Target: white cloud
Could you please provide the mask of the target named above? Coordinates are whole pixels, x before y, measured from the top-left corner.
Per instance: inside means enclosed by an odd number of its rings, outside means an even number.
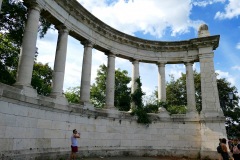
[[[218,73],[218,76],[216,77],[220,78],[224,78],[233,85],[236,85],[236,79],[230,74],[228,73],[230,72],[224,72],[220,70],[216,70],[216,73]]]
[[[240,1],[238,0],[229,0],[229,4],[225,7],[225,11],[224,12],[220,12],[220,11],[216,13],[215,18],[216,19],[231,19],[239,16],[240,14]]]
[[[166,65],[166,72],[165,70],[166,80],[168,81],[170,80],[170,76],[168,75],[174,75],[172,76],[176,79],[180,78],[182,73],[186,73],[186,69],[184,65],[182,64],[173,64],[169,65]]]
[[[111,4],[107,4],[108,1],[101,0],[96,2],[95,0],[91,0],[87,1],[83,0],[78,0],[81,4],[93,14],[100,19],[112,27],[128,34],[134,35],[134,33],[139,32],[147,33],[159,38],[163,36],[167,29],[171,30],[171,35],[174,36],[178,34],[183,34],[189,32],[189,28],[193,27],[193,28],[197,29],[199,25],[203,21],[194,21],[189,18],[191,11],[192,7],[191,0],[182,0],[180,4],[178,0],[165,1],[153,0],[138,0],[130,1],[118,0]]]
[[[236,49],[240,49],[240,41],[238,44],[237,42]]]
[[[240,66],[235,66],[231,68],[234,70],[239,70],[240,72]]]
[[[227,0],[194,0],[192,1],[193,5],[202,7],[206,7],[207,5],[211,5],[215,3],[219,3],[219,2],[223,3]]]

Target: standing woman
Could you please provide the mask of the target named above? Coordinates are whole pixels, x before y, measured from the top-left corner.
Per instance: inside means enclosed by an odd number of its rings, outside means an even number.
[[[80,138],[80,132],[79,134],[75,128],[73,131],[73,133],[71,137],[71,151],[70,160],[76,160],[76,154],[78,151],[78,143],[77,138]]]

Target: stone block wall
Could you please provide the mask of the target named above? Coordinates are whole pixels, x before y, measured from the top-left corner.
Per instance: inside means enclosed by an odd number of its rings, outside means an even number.
[[[45,157],[54,157],[58,156],[67,157],[70,153],[70,137],[72,134],[72,130],[76,128],[81,134],[79,141],[80,153],[81,156],[116,156],[131,155],[138,156],[149,155],[154,156],[161,155],[176,156],[183,157],[183,156],[195,158],[199,157],[202,151],[203,134],[215,136],[211,138],[217,143],[208,142],[210,147],[206,150],[214,155],[216,155],[215,149],[218,144],[218,139],[221,135],[222,131],[221,127],[222,122],[211,123],[209,128],[219,128],[218,132],[210,130],[206,124],[203,126],[199,119],[188,118],[184,115],[179,117],[174,115],[167,117],[161,117],[160,114],[150,114],[153,121],[150,125],[137,124],[135,117],[125,112],[115,112],[110,114],[108,110],[84,109],[84,105],[71,105],[65,106],[53,103],[53,99],[41,97],[35,98],[26,97],[20,94],[17,89],[11,88],[7,89],[0,86],[0,156],[3,159],[15,158],[16,159],[27,159]]]

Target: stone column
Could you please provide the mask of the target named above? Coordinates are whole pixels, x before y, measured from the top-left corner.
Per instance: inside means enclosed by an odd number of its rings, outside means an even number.
[[[107,108],[111,108],[114,109],[114,103],[115,87],[115,55],[111,53],[108,53],[108,65],[107,72],[106,89],[106,106]]]
[[[2,0],[0,0],[0,12],[1,12]]]
[[[63,87],[64,81],[65,69],[67,50],[67,46],[69,30],[63,25],[61,25],[56,27],[58,30],[58,36],[56,52],[55,58],[53,75],[52,90],[50,96],[57,99],[65,99],[63,96]]]
[[[138,87],[136,82],[136,78],[137,79],[140,77],[139,72],[139,61],[137,60],[133,60],[132,63],[133,64],[132,71],[132,80],[131,93],[135,93],[134,92],[137,88]]]
[[[22,44],[20,54],[18,68],[15,86],[19,88],[23,89],[23,94],[33,97],[37,96],[36,90],[34,90],[31,86],[32,73],[33,69],[34,61],[36,50],[36,45],[38,30],[39,21],[41,8],[39,6],[35,5],[36,6],[31,7],[28,13],[27,23],[26,24],[24,32]]]
[[[212,47],[207,47],[205,48],[200,48],[199,51],[200,68],[201,74],[201,81],[202,103],[202,110],[200,115],[201,121],[199,121],[201,126],[200,125],[201,131],[200,129],[201,139],[201,148],[200,153],[201,157],[207,156],[211,157],[215,156],[211,155],[209,151],[215,151],[217,146],[211,145],[208,144],[216,144],[216,142],[219,138],[223,137],[227,137],[226,133],[225,120],[226,120],[220,107],[218,91],[215,71],[214,67],[213,56]]]
[[[165,63],[159,63],[158,66],[158,101],[166,101],[166,87],[165,80],[166,82],[165,77]]]
[[[90,91],[91,75],[92,57],[92,50],[93,46],[92,42],[88,41],[86,41],[82,43],[84,46],[84,51],[82,67],[81,85],[80,92],[80,101],[83,102],[89,102],[90,100]]]
[[[213,56],[213,52],[208,51],[207,49],[203,48],[204,49],[199,49],[200,55],[199,54],[200,61],[201,81],[202,104],[202,116],[207,117],[212,117],[219,116],[219,115],[223,116],[222,112],[220,108],[219,97],[217,85],[216,76],[214,67]]]
[[[137,60],[133,60],[132,63],[133,64],[132,69],[132,80],[131,91],[132,95],[136,89],[137,89],[138,85],[136,82],[136,78],[137,79],[140,77],[139,72],[139,61]],[[135,106],[135,104],[133,103],[131,103],[131,108],[129,112],[131,112]]]
[[[194,79],[194,75],[192,66],[193,64],[189,62],[187,62],[186,64],[185,62],[186,70],[186,82],[187,98],[187,108],[188,112],[196,112],[196,105],[195,90]]]

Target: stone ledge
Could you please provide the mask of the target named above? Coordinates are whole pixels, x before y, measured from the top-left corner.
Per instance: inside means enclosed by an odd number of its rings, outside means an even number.
[[[115,120],[120,120],[127,119],[131,121],[136,121],[136,116],[132,116],[130,113],[122,111],[113,111],[106,109],[89,109],[88,104],[82,103],[84,104],[70,104],[66,105],[60,104],[55,103],[55,99],[48,97],[38,95],[36,98],[32,97],[30,97],[21,94],[21,90],[17,88],[0,83],[0,98],[2,99],[6,98],[11,100],[11,101],[15,100],[14,104],[15,103],[26,103],[27,105],[28,106],[33,107],[34,104],[34,106],[39,108],[39,106],[47,110],[57,110],[63,112],[68,112],[78,114],[85,116],[89,118],[105,118]],[[162,115],[158,113],[157,114],[153,113],[148,113],[148,114],[153,122],[186,122],[191,121],[212,122],[224,122],[224,118],[226,117],[207,117],[198,119],[189,117],[184,114],[174,114],[170,116],[165,115],[169,113]]]
[[[89,149],[80,148],[78,155],[83,158],[86,157],[93,157],[93,158],[97,157],[97,158],[101,156],[102,157],[106,158],[107,157],[119,157],[117,156],[126,157],[130,157],[134,156],[141,157],[155,156],[153,157],[161,156],[165,156],[179,158],[194,158],[194,159],[198,158],[199,152],[199,150],[193,150],[185,149],[187,150],[171,149],[148,149],[145,147],[140,147],[137,149],[130,148],[128,149],[104,149],[106,148],[93,149],[89,150]],[[65,150],[57,149],[46,149],[41,151],[39,150],[33,149],[25,150],[21,150],[14,152],[9,151],[7,152],[0,152],[1,158],[4,160],[13,159],[17,158],[19,160],[28,160],[33,159],[44,160],[53,158],[54,159],[65,158],[69,158],[70,151],[70,147],[68,148],[63,149]],[[200,157],[202,158],[206,157],[210,155],[213,157],[217,157],[217,152],[215,151],[204,152],[205,156]],[[186,151],[190,154],[187,156],[185,155]]]

